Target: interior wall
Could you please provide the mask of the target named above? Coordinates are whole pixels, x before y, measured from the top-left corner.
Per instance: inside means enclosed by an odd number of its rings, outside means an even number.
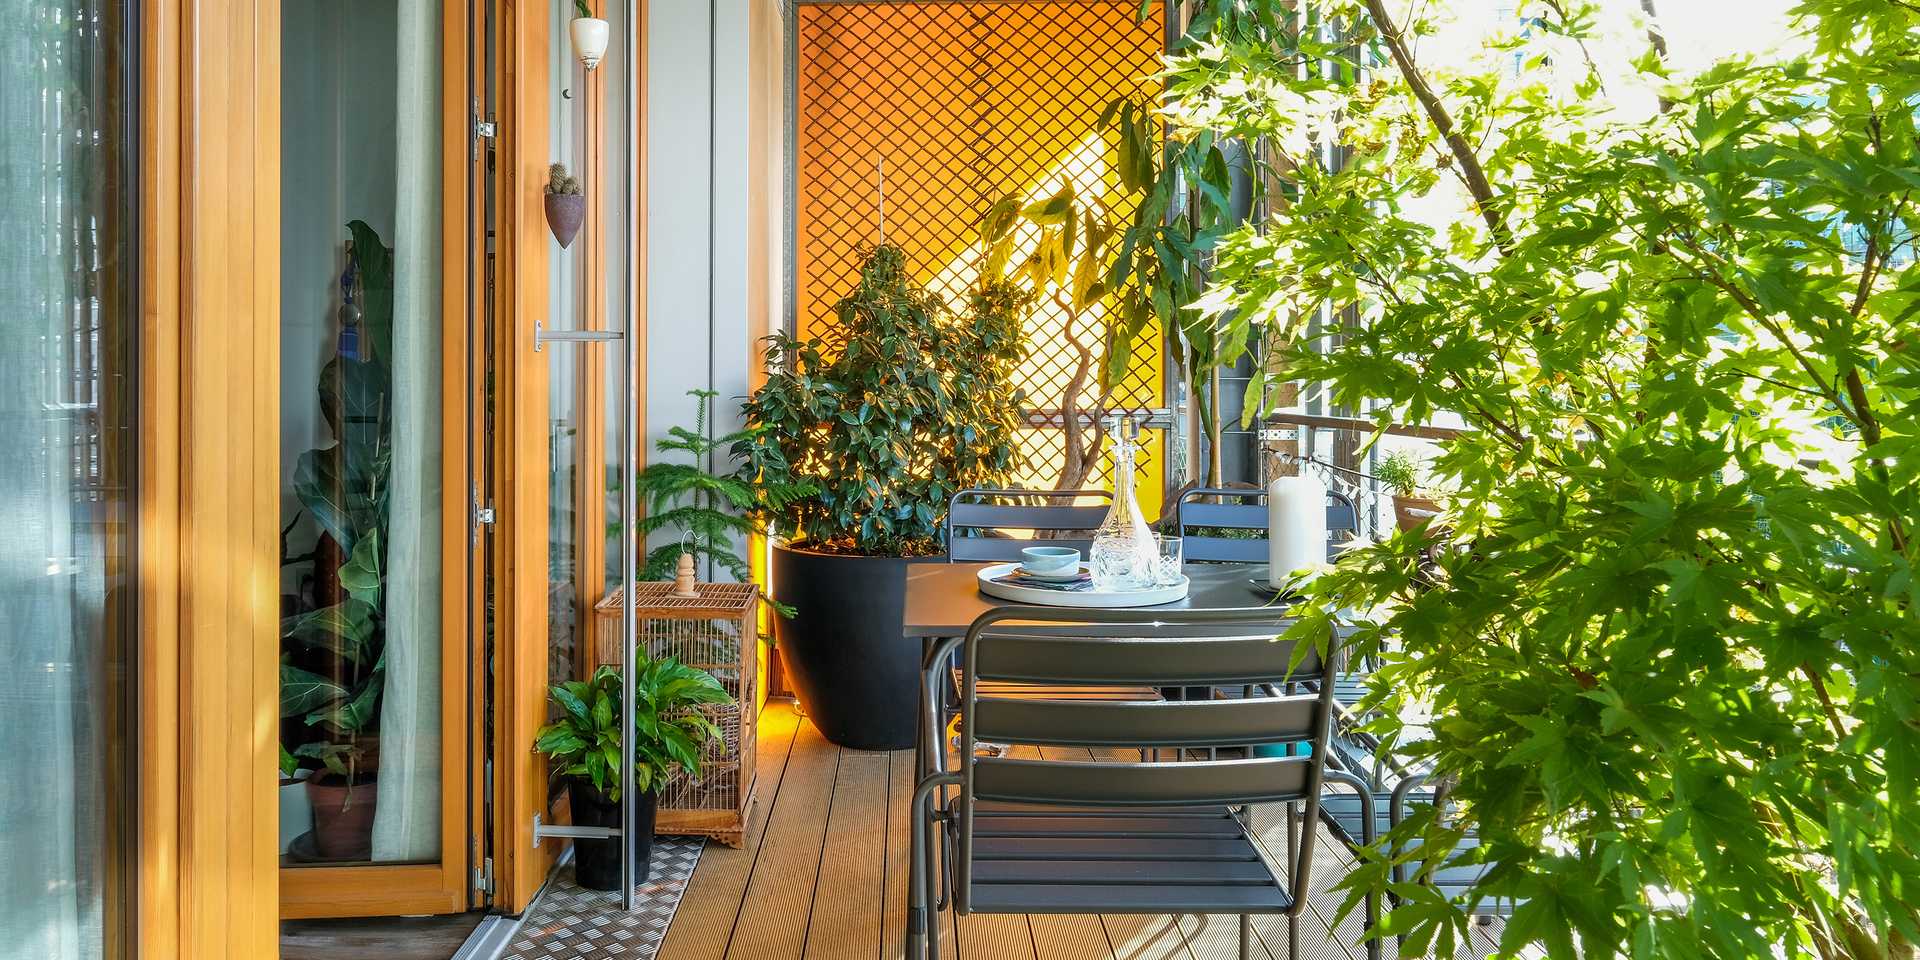
[[[291,478],[299,455],[334,440],[319,410],[317,388],[321,370],[336,351],[341,274],[346,266],[347,222],[363,219],[391,246],[394,237],[396,100],[390,88],[397,73],[397,9],[390,0],[282,0],[282,98],[293,107],[281,129],[282,168],[281,217],[288,229],[281,245],[281,477]],[[281,484],[282,517],[298,505],[291,484]]]

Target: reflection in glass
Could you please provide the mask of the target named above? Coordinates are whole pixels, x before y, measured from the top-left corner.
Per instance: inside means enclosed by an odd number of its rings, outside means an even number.
[[[133,528],[135,497],[134,311],[132,159],[126,9],[109,0],[0,0],[0,228],[0,750],[10,765],[0,777],[0,954],[44,960],[88,960],[125,954],[133,780],[127,725],[132,701],[128,665],[134,630]]]
[[[282,526],[281,851],[284,863],[431,861],[439,857],[441,802],[441,371],[442,357],[438,3],[434,0],[283,0],[282,87]]]

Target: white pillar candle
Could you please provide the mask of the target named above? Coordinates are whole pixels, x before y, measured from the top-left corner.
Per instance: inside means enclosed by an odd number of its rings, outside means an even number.
[[[1292,582],[1302,582],[1312,576],[1326,561],[1327,538],[1326,491],[1324,483],[1314,474],[1296,476],[1280,476],[1270,482],[1267,489],[1270,585],[1277,590]]]

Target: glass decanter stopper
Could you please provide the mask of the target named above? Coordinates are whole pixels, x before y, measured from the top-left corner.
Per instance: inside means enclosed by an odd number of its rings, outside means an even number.
[[[1102,417],[1102,424],[1112,441],[1114,496],[1111,507],[1092,541],[1090,562],[1095,590],[1118,591],[1143,589],[1156,583],[1157,548],[1151,529],[1142,516],[1135,494],[1135,453],[1138,429],[1131,419],[1117,415]]]

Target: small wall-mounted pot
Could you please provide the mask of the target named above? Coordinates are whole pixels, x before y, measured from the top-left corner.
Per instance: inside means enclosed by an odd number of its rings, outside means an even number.
[[[567,248],[578,233],[583,223],[586,210],[586,198],[580,194],[567,194],[545,193],[544,198],[544,211],[546,220],[553,235],[563,248]]]
[[[608,46],[610,33],[609,22],[599,18],[581,17],[570,21],[570,37],[576,57],[586,69],[593,70],[603,58]]]

